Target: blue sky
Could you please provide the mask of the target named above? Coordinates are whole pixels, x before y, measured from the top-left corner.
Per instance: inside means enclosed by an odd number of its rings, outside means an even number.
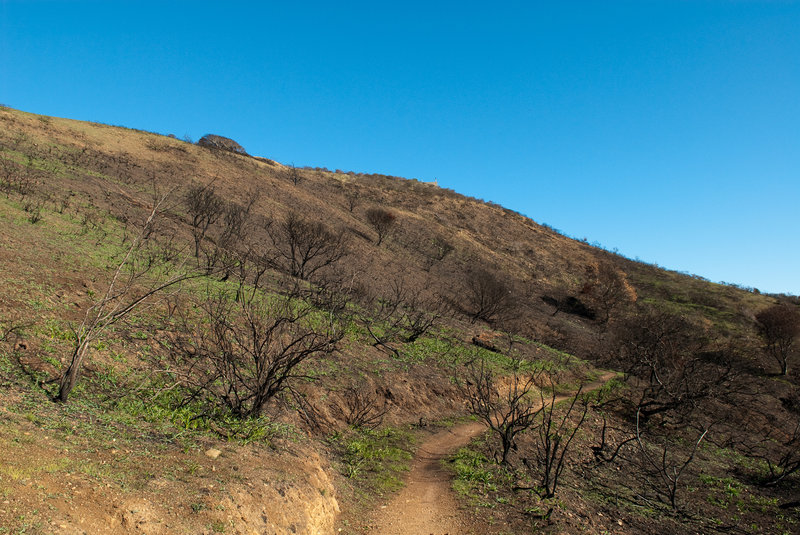
[[[0,0],[0,103],[36,113],[115,124],[196,138],[211,132],[235,138],[251,153],[289,163],[439,180],[440,186],[505,205],[571,235],[665,267],[774,292],[800,292],[800,1],[669,1],[503,2],[501,7],[484,2],[270,2],[28,1]]]

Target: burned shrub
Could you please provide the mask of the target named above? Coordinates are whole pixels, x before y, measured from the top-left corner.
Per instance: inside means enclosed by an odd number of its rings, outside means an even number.
[[[308,280],[321,270],[338,262],[347,254],[346,242],[344,232],[331,230],[322,222],[308,220],[301,216],[297,212],[291,211],[282,222],[268,224],[266,230],[274,249],[274,254],[269,262],[271,266],[292,276],[304,280]]]
[[[482,320],[488,323],[494,322],[513,308],[514,302],[510,288],[493,273],[485,269],[480,268],[469,272],[465,277],[464,286],[464,294],[462,308],[472,321]]]
[[[372,208],[366,211],[367,222],[370,224],[377,234],[376,245],[380,245],[384,239],[388,236],[392,228],[396,222],[396,216],[387,210],[380,208]]]

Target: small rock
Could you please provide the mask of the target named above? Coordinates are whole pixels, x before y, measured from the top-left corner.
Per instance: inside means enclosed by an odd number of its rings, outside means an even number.
[[[216,459],[222,453],[219,449],[211,448],[207,450],[206,449],[205,454],[206,456],[212,459]]]

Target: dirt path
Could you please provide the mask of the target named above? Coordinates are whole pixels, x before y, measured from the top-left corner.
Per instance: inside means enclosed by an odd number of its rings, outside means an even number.
[[[426,439],[420,447],[412,465],[405,487],[399,492],[376,514],[371,532],[383,535],[469,535],[483,532],[478,526],[474,526],[472,520],[460,510],[451,486],[452,476],[442,465],[441,461],[460,448],[468,444],[472,438],[484,431],[487,427],[481,422],[473,422],[437,432]],[[583,391],[587,392],[599,388],[613,377],[615,373],[607,373],[594,382],[585,386]],[[564,395],[556,398],[557,403],[572,396]]]
[[[429,437],[420,447],[412,464],[410,473],[405,486],[400,492],[393,496],[391,502],[383,506],[375,519],[375,523],[371,532],[383,535],[450,535],[478,533],[469,529],[467,521],[459,508],[451,488],[451,475],[442,466],[441,460],[468,443],[486,428],[482,422],[473,422],[437,432]]]

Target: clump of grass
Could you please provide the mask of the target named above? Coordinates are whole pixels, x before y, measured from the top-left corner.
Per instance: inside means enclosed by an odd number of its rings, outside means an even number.
[[[144,387],[129,392],[113,401],[111,405],[120,418],[127,420],[142,420],[152,424],[166,435],[177,438],[186,434],[202,435],[211,434],[242,444],[257,443],[272,445],[277,439],[295,439],[298,435],[297,430],[289,424],[276,422],[265,416],[245,418],[237,418],[223,409],[200,398],[191,399],[191,393],[180,387],[164,384],[163,379],[157,379],[151,383],[141,381]],[[93,380],[108,387],[116,386],[120,379],[109,372],[108,376],[97,377]]]
[[[342,460],[342,471],[344,475],[359,482],[377,494],[383,494],[394,491],[402,487],[401,474],[409,470],[414,439],[408,431],[394,427],[385,427],[377,430],[361,429],[334,434],[330,441],[339,449]]]
[[[465,447],[458,450],[452,457],[449,464],[455,473],[455,478],[453,482],[453,488],[459,495],[463,496],[473,505],[479,507],[493,508],[499,503],[506,503],[508,499],[500,495],[499,489],[509,484],[513,476],[507,469],[488,457],[483,453],[469,447]]]
[[[456,486],[462,488],[459,490],[471,489],[480,486],[485,487],[491,490],[496,490],[496,486],[493,482],[494,478],[494,474],[488,467],[490,461],[483,453],[472,450],[468,448],[462,448],[453,456],[453,465],[456,476]]]

